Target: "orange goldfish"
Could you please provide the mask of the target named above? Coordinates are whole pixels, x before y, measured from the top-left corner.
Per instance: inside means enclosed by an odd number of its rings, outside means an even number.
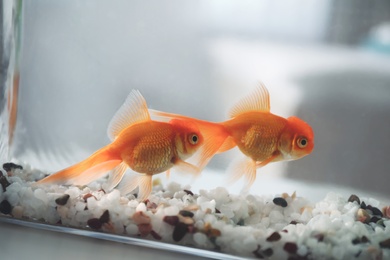
[[[85,160],[40,180],[37,184],[60,183],[79,185],[85,185],[105,175],[110,170],[114,169],[106,185],[110,188],[114,188],[120,182],[119,189],[123,195],[139,187],[139,198],[144,199],[150,194],[152,187],[152,176],[175,167],[182,171],[197,174],[201,171],[200,165],[204,165],[204,161],[210,160],[206,156],[210,148],[205,143],[203,138],[211,138],[202,134],[196,124],[184,119],[173,119],[168,122],[159,122],[151,120],[146,102],[141,94],[137,91],[131,91],[125,102],[115,115],[109,125],[108,134],[113,142],[97,151]],[[137,173],[121,182],[123,176],[128,168]],[[190,164],[184,160],[197,154],[195,164]]]
[[[229,168],[232,173],[231,180],[234,181],[245,175],[247,182],[245,189],[249,189],[256,177],[256,169],[264,166],[272,162],[287,160],[293,160],[301,158],[311,153],[314,147],[314,136],[312,128],[302,120],[293,116],[286,119],[270,113],[270,105],[269,92],[263,84],[260,84],[253,93],[244,98],[231,109],[230,115],[231,119],[220,123],[213,123],[202,120],[192,119],[203,132],[211,131],[215,133],[218,128],[218,141],[212,146],[213,150],[209,152],[209,159],[211,154],[223,152],[237,146],[246,157],[238,161],[234,161]],[[170,119],[174,118],[189,119],[188,117],[152,110],[150,110],[152,115],[157,117]]]

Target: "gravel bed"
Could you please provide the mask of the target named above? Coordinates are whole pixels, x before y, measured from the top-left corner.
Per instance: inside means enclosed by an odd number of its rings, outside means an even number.
[[[390,207],[373,198],[359,198],[357,194],[346,197],[330,192],[323,200],[317,202],[292,194],[237,195],[231,194],[222,186],[211,190],[201,190],[197,193],[193,192],[189,186],[183,186],[173,182],[164,186],[155,180],[153,191],[146,201],[138,201],[135,193],[122,197],[117,189],[107,192],[102,189],[103,179],[82,187],[51,185],[53,186],[34,186],[35,180],[43,178],[45,174],[28,166],[8,163],[3,165],[4,170],[0,174],[0,216],[6,216],[18,219],[24,219],[65,226],[171,243],[220,252],[243,257],[263,259],[390,259]]]

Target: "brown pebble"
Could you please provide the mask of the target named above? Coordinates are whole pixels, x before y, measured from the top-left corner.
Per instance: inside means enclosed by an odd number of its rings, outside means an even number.
[[[61,205],[62,206],[66,204],[70,197],[70,195],[66,194],[63,195],[55,200],[55,201],[57,205]]]
[[[390,206],[385,206],[382,211],[383,212],[383,216],[387,218],[390,218]]]
[[[188,231],[188,233],[193,234],[197,232],[197,228],[195,227],[193,226],[195,225],[188,225],[187,229]]]
[[[162,238],[160,235],[153,230],[151,230],[150,233],[153,237],[153,238],[157,240],[161,240]]]
[[[133,221],[137,224],[149,224],[151,222],[150,217],[143,212],[141,211],[137,211],[139,212],[135,212],[132,217]]]
[[[84,201],[87,202],[87,199],[91,197],[94,197],[96,200],[96,197],[90,193],[88,193],[84,195],[83,198]]]
[[[156,209],[158,205],[156,203],[152,202],[149,201],[146,205],[147,208],[150,209]]]
[[[222,212],[216,208],[215,207],[215,211],[218,215],[219,214]]]
[[[185,210],[181,210],[179,213],[180,215],[184,217],[188,217],[192,218],[194,215],[194,213],[190,211]]]
[[[109,216],[109,211],[107,210],[105,210],[99,219],[99,220],[102,224],[104,223],[108,223],[110,219]]]
[[[184,237],[188,230],[186,224],[179,222],[178,222],[173,231],[173,235],[172,236],[174,241],[178,242],[179,241]]]
[[[277,232],[273,232],[266,240],[270,242],[272,242],[277,241],[281,239],[281,235]]]
[[[287,201],[283,198],[281,197],[277,197],[273,199],[273,203],[276,205],[283,207],[287,207],[288,205]]]
[[[209,235],[209,236],[213,237],[217,237],[221,236],[221,231],[217,229],[212,228],[211,230],[210,228]]]
[[[348,202],[358,202],[356,203],[360,205],[360,199],[357,195],[353,194],[349,197]]]
[[[177,216],[164,216],[163,221],[169,224],[174,226],[178,224],[176,223],[179,223],[179,217]]]
[[[98,218],[91,218],[93,219],[89,219],[87,222],[87,225],[91,228],[96,230],[101,228],[102,226],[102,224]]]
[[[139,224],[138,227],[140,234],[140,235],[144,237],[148,235],[152,231],[152,227],[151,224]]]
[[[12,211],[12,207],[10,203],[6,200],[3,200],[0,204],[0,212],[4,214],[10,214]]]
[[[295,221],[295,220],[292,221],[288,224],[295,225],[299,223],[300,222]]]
[[[295,254],[297,252],[298,248],[296,244],[292,242],[286,242],[283,248],[285,251],[291,254]]]
[[[357,220],[363,223],[369,223],[370,219],[370,215],[369,214],[365,209],[361,208],[359,210],[358,208],[357,215]]]
[[[390,238],[385,240],[383,241],[382,241],[379,243],[380,247],[385,248],[386,248],[390,249]]]
[[[188,190],[182,190],[188,195],[194,196],[192,195],[194,195],[192,191]]]

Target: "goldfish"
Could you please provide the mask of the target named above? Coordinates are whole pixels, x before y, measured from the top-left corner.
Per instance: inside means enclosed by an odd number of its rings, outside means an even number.
[[[204,134],[200,131],[196,124],[187,119],[172,119],[167,122],[160,122],[151,119],[146,102],[139,91],[133,90],[128,96],[126,100],[114,116],[109,125],[107,132],[112,142],[99,150],[86,159],[74,165],[59,171],[40,180],[36,184],[62,184],[85,185],[105,175],[108,171],[112,170],[106,184],[107,189],[111,189],[117,186],[122,194],[126,194],[139,187],[138,198],[145,199],[151,192],[153,175],[167,171],[173,168],[196,175],[198,175],[204,162],[210,160],[207,156],[211,143],[204,143],[205,138],[210,139],[211,132]],[[121,180],[129,168],[133,174]],[[192,155],[196,157],[193,164],[186,162]]]
[[[238,160],[233,161],[229,166],[230,178],[230,182],[236,181],[245,175],[246,183],[244,190],[249,190],[256,178],[257,169],[263,167],[272,162],[291,160],[295,160],[303,157],[311,153],[314,147],[314,134],[312,129],[309,124],[297,117],[293,116],[286,118],[281,117],[270,112],[270,98],[268,90],[262,82],[254,91],[234,105],[230,111],[230,119],[226,121],[215,123],[193,118],[192,119],[202,131],[207,132],[206,128],[215,133],[218,128],[218,140],[209,153],[215,154],[229,150],[237,146],[245,156]],[[188,117],[154,110],[151,111],[152,116],[170,119],[175,118],[188,119]]]

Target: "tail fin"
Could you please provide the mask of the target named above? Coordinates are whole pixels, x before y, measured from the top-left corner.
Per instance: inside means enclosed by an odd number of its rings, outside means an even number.
[[[53,183],[62,184],[85,185],[103,176],[110,170],[114,168],[119,165],[123,161],[118,157],[113,155],[113,153],[108,150],[106,146],[93,154],[88,158],[74,165],[53,174],[37,182],[37,184],[55,184]]]
[[[188,120],[194,122],[198,126],[200,131],[204,138],[204,145],[192,156],[187,161],[197,166],[201,170],[205,167],[212,157],[217,153],[221,153],[226,151],[235,147],[235,143],[233,139],[223,123],[215,123],[207,121],[189,117],[177,114],[168,113],[156,110],[149,109],[152,118],[158,121],[164,121],[168,122],[173,119],[177,119]]]

